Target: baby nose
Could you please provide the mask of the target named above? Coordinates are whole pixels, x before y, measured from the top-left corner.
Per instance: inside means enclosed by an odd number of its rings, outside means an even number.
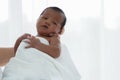
[[[47,26],[50,26],[51,24],[50,20],[46,20],[45,23]]]

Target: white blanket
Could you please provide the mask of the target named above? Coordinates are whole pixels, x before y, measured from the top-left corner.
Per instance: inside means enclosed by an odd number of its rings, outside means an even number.
[[[6,66],[3,73],[2,80],[80,80],[80,77],[73,64],[66,47],[64,45],[60,45],[62,46],[62,50],[61,55],[59,58],[55,59],[51,57],[45,53],[36,49],[33,48],[25,49],[25,46],[28,45],[28,44],[23,41],[20,45],[17,51],[16,56],[12,58],[8,64]],[[47,41],[45,39],[41,38],[40,37],[40,41],[48,45],[49,45]]]
[[[0,67],[0,80],[2,76],[2,71]]]

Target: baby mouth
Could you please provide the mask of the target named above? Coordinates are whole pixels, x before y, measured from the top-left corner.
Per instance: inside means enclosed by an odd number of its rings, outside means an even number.
[[[48,29],[48,26],[44,25],[42,27],[46,29]]]

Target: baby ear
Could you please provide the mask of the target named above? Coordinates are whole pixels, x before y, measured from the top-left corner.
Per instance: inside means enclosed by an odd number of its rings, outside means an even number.
[[[64,33],[65,29],[64,28],[58,33],[61,35]]]

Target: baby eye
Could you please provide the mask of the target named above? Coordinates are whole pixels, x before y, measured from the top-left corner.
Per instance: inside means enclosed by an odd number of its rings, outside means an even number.
[[[44,19],[49,19],[46,17],[44,17]]]

